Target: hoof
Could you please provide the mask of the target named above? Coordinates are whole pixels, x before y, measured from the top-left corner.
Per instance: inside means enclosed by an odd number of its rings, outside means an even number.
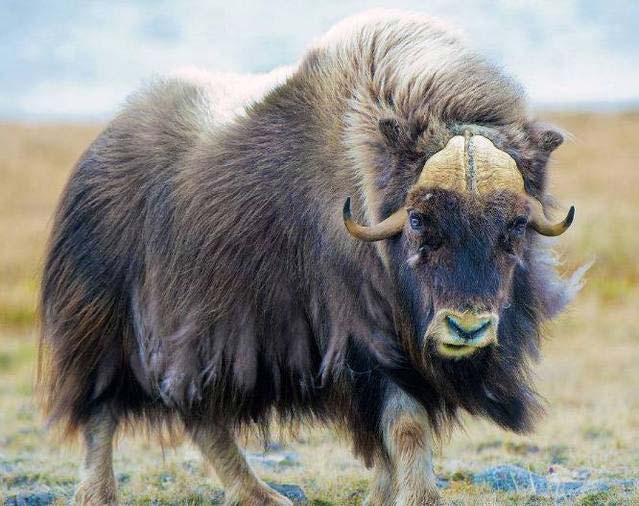
[[[293,506],[293,502],[289,499],[267,486],[265,485],[255,489],[249,494],[244,493],[236,495],[230,496],[224,501],[224,506]]]
[[[443,500],[438,492],[429,490],[418,494],[399,494],[396,501],[397,506],[443,506],[446,504]]]
[[[77,488],[73,498],[73,504],[76,506],[118,506],[115,483],[82,482]]]
[[[385,506],[392,505],[396,504],[393,493],[392,488],[388,490],[371,490],[365,500],[363,501],[362,506]]]

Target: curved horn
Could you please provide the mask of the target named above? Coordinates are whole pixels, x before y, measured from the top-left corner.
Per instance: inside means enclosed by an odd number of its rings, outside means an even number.
[[[532,197],[528,197],[528,200],[531,207],[531,216],[529,224],[535,231],[545,236],[557,236],[563,234],[571,225],[574,219],[575,211],[574,206],[571,206],[567,215],[562,222],[554,224],[548,221],[544,214],[542,204],[536,199]]]
[[[355,222],[352,218],[350,204],[351,200],[349,196],[345,202],[343,209],[343,215],[344,223],[349,233],[360,240],[369,242],[387,239],[400,233],[402,230],[407,217],[407,212],[403,207],[396,211],[383,221],[375,225],[369,227],[363,226]]]

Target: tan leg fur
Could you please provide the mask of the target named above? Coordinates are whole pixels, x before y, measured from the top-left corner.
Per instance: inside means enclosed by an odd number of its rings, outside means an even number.
[[[385,459],[379,459],[375,461],[373,472],[373,477],[368,495],[362,506],[386,506],[394,504],[395,493],[393,471],[391,464]]]
[[[86,455],[81,474],[81,481],[74,495],[74,504],[80,506],[117,506],[117,491],[112,464],[112,450],[114,434],[118,424],[107,411],[103,410],[92,417],[84,428],[84,440],[86,447]]]
[[[389,400],[383,418],[383,434],[385,446],[392,463],[396,506],[430,506],[442,504],[436,485],[436,481],[433,469],[432,454],[433,441],[429,422],[424,410],[409,397],[401,392],[396,392]]]
[[[292,506],[292,502],[269,487],[255,475],[235,442],[234,438],[227,429],[221,427],[201,428],[191,431],[193,441],[215,470],[225,489],[225,506]]]

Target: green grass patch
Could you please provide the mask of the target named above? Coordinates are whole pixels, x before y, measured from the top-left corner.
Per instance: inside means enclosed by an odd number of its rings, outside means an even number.
[[[9,372],[25,366],[31,366],[35,363],[37,352],[36,347],[32,340],[25,338],[25,342],[21,342],[13,340],[9,346],[5,346],[0,352],[0,373]]]

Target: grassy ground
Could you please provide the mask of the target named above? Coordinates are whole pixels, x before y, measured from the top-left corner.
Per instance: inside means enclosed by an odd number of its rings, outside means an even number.
[[[556,155],[551,179],[554,193],[565,203],[574,202],[578,211],[576,225],[558,241],[567,272],[596,256],[596,263],[589,273],[587,285],[569,311],[549,326],[543,361],[538,367],[539,388],[546,398],[548,413],[533,435],[522,437],[506,433],[483,421],[468,419],[465,430],[456,432],[437,458],[437,473],[452,480],[444,495],[456,504],[553,504],[553,498],[513,493],[496,493],[469,483],[472,473],[492,465],[511,463],[545,475],[551,465],[560,474],[581,471],[592,478],[639,478],[639,331],[636,323],[639,312],[639,145],[635,140],[639,124],[639,113],[611,115],[566,114],[546,117],[575,135]],[[58,447],[47,434],[31,398],[35,351],[34,309],[43,245],[55,203],[74,160],[98,132],[98,128],[74,126],[27,126],[0,124],[0,405],[0,500],[19,491],[49,487],[69,494],[74,485],[80,456],[79,448]],[[216,495],[217,479],[209,477],[198,454],[187,444],[164,452],[156,443],[139,437],[122,439],[115,460],[123,502],[138,504],[202,504]],[[269,480],[301,485],[315,505],[361,503],[370,475],[350,455],[347,447],[324,429],[305,430],[288,447],[300,455],[300,465],[258,466],[259,474]],[[575,501],[582,504],[639,504],[639,493],[614,491],[582,496]]]

